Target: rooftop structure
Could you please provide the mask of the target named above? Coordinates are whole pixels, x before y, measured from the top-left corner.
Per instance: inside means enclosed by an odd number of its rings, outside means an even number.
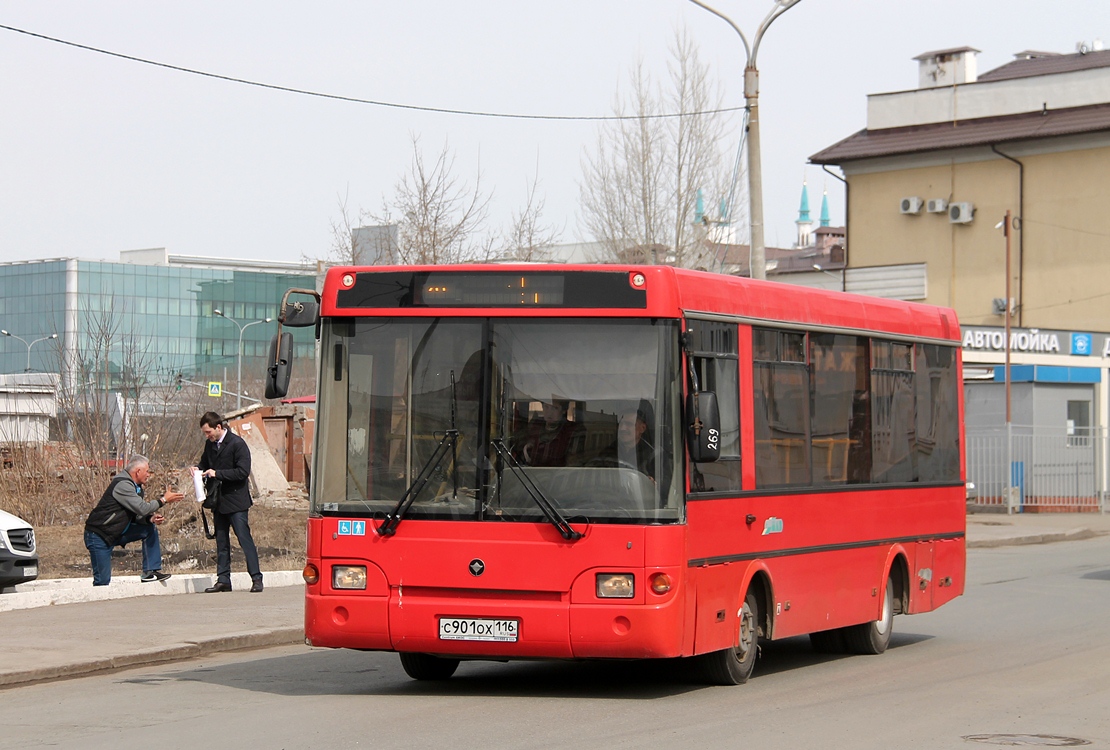
[[[868,95],[867,127],[810,157],[817,164],[840,164],[846,161],[939,150],[1110,131],[1110,51],[1097,50],[1065,55],[1026,51],[1016,54],[1015,60],[977,77],[972,59],[978,51],[968,46],[918,55],[921,87],[915,90]]]

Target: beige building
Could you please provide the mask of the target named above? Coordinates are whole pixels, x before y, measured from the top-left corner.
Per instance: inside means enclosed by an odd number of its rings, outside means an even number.
[[[1026,51],[1004,66],[977,77],[974,49],[967,47],[919,55],[920,89],[868,96],[867,128],[810,157],[813,163],[840,166],[847,180],[848,290],[870,274],[900,272],[923,288],[926,302],[954,307],[964,325],[1002,325],[1001,300],[1005,294],[1005,241],[999,225],[1008,210],[1017,218],[1012,239],[1011,324],[1026,328],[1105,330],[1110,304],[1110,231],[1105,213],[1110,201],[1110,50],[1062,55]]]
[[[814,164],[839,166],[847,185],[847,260],[844,289],[920,300],[955,308],[963,328],[969,477],[985,483],[996,498],[1011,482],[1019,492],[1009,502],[1098,507],[1109,493],[1106,435],[1110,424],[1110,227],[1110,53],[1096,43],[1069,54],[1024,51],[1002,67],[978,75],[975,50],[967,46],[918,55],[919,88],[868,96],[866,128],[810,157]],[[976,440],[1005,424],[1005,329],[1007,310],[1010,316],[1011,423],[1030,447],[1017,449],[1010,442],[1011,472],[995,458],[991,467],[974,456]],[[1008,211],[1013,215],[1008,302],[1006,240],[1001,226]],[[1047,476],[1052,471],[1067,479],[1067,488]]]

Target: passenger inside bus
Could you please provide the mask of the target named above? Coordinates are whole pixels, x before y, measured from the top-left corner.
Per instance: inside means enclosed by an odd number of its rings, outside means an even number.
[[[580,453],[583,431],[577,423],[570,421],[568,414],[569,402],[562,399],[553,399],[550,403],[546,402],[542,403],[542,410],[534,415],[513,440],[513,454],[523,465],[539,467],[555,467],[568,465],[568,455]]]

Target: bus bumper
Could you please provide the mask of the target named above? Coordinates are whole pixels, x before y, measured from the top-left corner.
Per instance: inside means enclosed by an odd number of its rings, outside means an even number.
[[[305,628],[307,641],[313,646],[428,653],[446,656],[502,659],[525,658],[618,658],[627,659],[676,657],[682,655],[684,621],[680,598],[673,595],[658,603],[571,603],[568,595],[528,593],[505,599],[487,596],[461,598],[456,591],[415,591],[407,587],[393,589],[388,597],[307,593]],[[516,642],[495,641],[446,640],[439,637],[440,618],[506,619],[519,622]]]

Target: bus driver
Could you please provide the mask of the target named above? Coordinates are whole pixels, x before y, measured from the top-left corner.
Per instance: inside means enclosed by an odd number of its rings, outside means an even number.
[[[649,426],[648,421],[649,406],[641,404],[640,408],[634,411],[630,410],[621,414],[618,421],[616,441],[598,455],[594,462],[599,464],[633,467],[654,480],[656,476],[655,467],[655,450],[647,436]]]

